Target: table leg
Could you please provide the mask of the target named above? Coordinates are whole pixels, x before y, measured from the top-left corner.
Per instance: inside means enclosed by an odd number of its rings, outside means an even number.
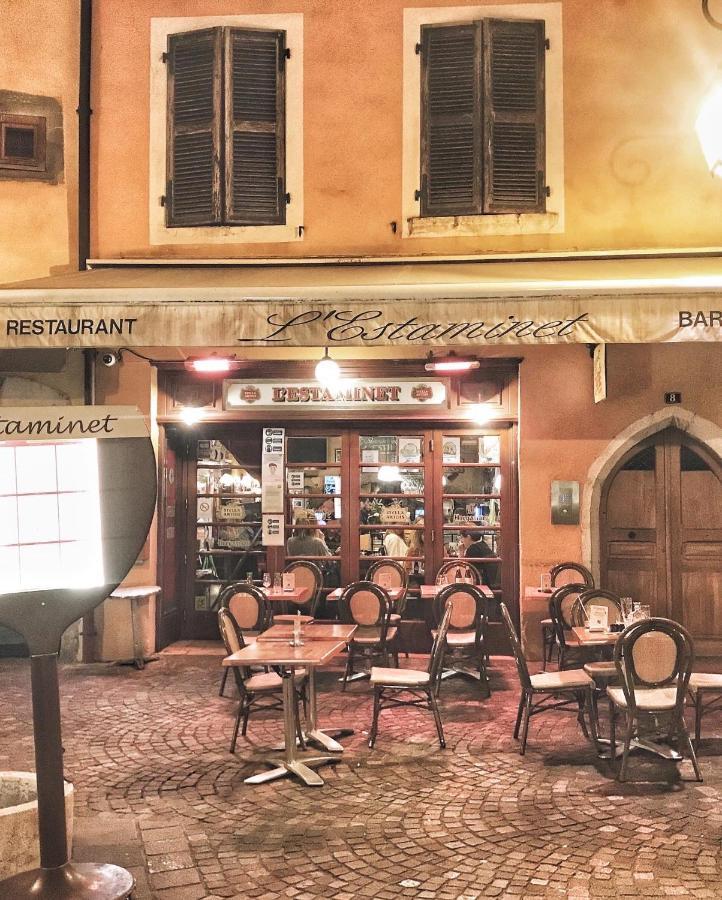
[[[308,730],[304,736],[307,741],[320,745],[325,750],[338,753],[343,751],[343,746],[335,738],[354,734],[353,729],[341,729],[328,733],[318,729],[317,718],[317,696],[315,667],[311,667],[309,671],[309,697],[308,720]]]
[[[285,669],[282,674],[285,752],[283,761],[270,761],[274,767],[269,771],[263,772],[245,779],[245,783],[252,784],[260,784],[278,779],[290,774],[296,774],[307,786],[320,786],[324,784],[322,778],[310,768],[316,766],[338,761],[338,756],[299,757],[296,753],[296,704],[292,670]],[[312,673],[313,667],[309,667]]]

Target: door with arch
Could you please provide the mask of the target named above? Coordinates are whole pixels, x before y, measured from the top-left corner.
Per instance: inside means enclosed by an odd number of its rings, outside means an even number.
[[[627,454],[609,477],[603,489],[601,504],[601,585],[623,596],[629,596],[651,606],[652,614],[669,617],[683,624],[695,639],[697,653],[703,654],[722,654],[722,465],[708,450],[678,429],[668,428],[640,443]]]

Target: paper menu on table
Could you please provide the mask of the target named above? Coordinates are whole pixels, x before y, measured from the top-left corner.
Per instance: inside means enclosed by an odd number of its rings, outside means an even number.
[[[608,628],[608,611],[607,607],[591,605],[587,608],[589,617],[587,626],[589,631],[606,631]]]
[[[282,582],[282,588],[284,592],[293,592],[295,589],[295,574],[291,572],[292,573],[283,573]]]

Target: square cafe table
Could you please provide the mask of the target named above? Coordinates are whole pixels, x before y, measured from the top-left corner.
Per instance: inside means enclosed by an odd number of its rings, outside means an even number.
[[[299,604],[303,603],[310,597],[310,588],[299,586],[290,591],[285,591],[281,588],[261,588],[262,592],[269,601],[276,602],[290,601]]]
[[[432,584],[434,585],[424,584],[420,585],[420,595],[423,600],[433,600],[440,590],[451,585],[455,584],[455,582],[451,582],[446,584]],[[472,585],[478,588],[487,600],[494,600],[494,594],[491,588],[486,585]]]
[[[269,771],[263,772],[245,779],[246,783],[259,784],[278,779],[289,774],[296,774],[307,786],[321,786],[324,782],[311,767],[318,766],[337,761],[339,757],[330,755],[313,757],[299,756],[296,751],[296,708],[292,673],[300,667],[309,670],[309,679],[313,678],[315,668],[327,662],[344,649],[347,640],[307,640],[302,646],[292,646],[287,639],[272,639],[258,640],[224,659],[223,666],[241,666],[264,665],[280,667],[282,672],[284,723],[284,759],[270,761],[274,767]],[[315,681],[309,680],[309,688],[311,712],[309,717],[315,739],[321,734],[315,726]]]
[[[579,646],[591,647],[594,646],[614,646],[621,632],[599,631],[591,631],[585,627],[573,627],[572,631],[577,641]]]

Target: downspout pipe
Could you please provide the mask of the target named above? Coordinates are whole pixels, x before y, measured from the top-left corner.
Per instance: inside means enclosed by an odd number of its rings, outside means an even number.
[[[91,47],[92,25],[92,0],[80,0],[79,67],[79,88],[77,113],[78,117],[78,226],[77,263],[79,271],[86,270],[90,251],[90,127],[92,111],[91,106]]]

